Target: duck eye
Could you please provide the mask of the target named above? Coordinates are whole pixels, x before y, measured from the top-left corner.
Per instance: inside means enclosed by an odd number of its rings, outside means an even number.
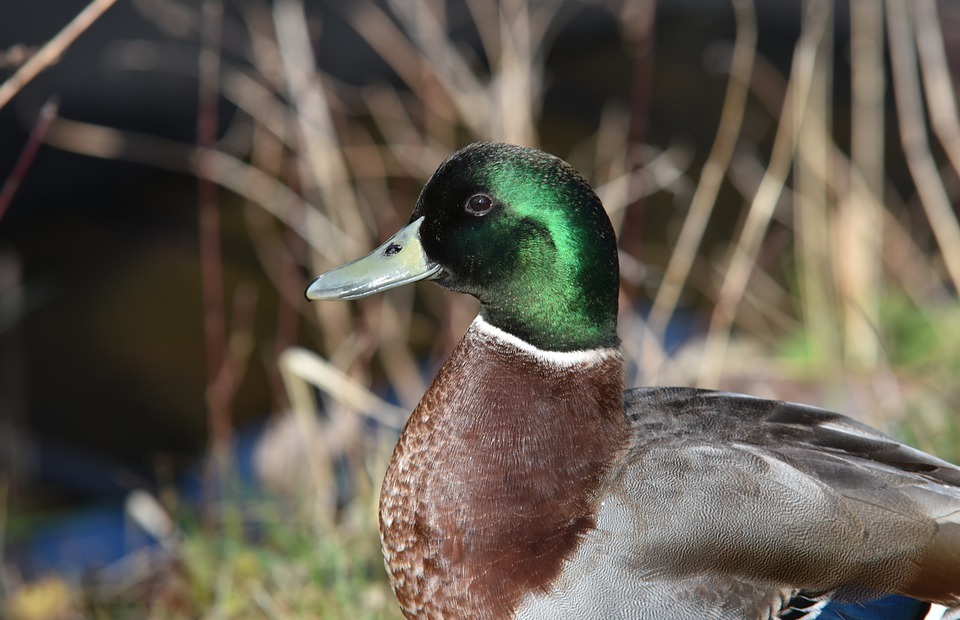
[[[465,211],[470,214],[479,217],[487,214],[493,208],[493,202],[491,198],[484,194],[476,194],[469,198],[465,206]]]

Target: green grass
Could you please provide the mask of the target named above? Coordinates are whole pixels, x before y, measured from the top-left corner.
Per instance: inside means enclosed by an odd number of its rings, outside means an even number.
[[[313,517],[290,501],[274,497],[261,498],[229,501],[223,506],[222,519],[202,523],[195,514],[187,514],[171,565],[154,573],[145,584],[109,584],[113,587],[86,591],[84,610],[86,617],[121,619],[149,618],[159,620],[174,620],[200,618],[235,619],[265,618],[286,620],[309,619],[382,620],[402,618],[388,585],[379,549],[376,520],[371,497],[358,498],[332,523]],[[118,594],[102,595],[108,589]]]

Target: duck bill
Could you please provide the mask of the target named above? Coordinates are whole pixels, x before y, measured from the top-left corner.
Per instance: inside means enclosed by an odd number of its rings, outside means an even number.
[[[305,291],[308,300],[350,300],[364,297],[406,284],[435,277],[442,267],[427,258],[420,243],[419,232],[423,216],[406,225],[370,254],[322,274],[313,281]]]

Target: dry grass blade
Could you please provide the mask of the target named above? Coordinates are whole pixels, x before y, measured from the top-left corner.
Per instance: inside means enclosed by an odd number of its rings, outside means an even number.
[[[942,254],[947,272],[955,289],[960,289],[960,228],[929,146],[917,66],[916,41],[914,35],[913,18],[906,0],[887,0],[886,4],[888,17],[887,22],[895,99],[897,104],[901,141],[907,163],[920,199]]]
[[[752,0],[734,0],[734,6],[737,28],[730,69],[730,74],[717,133],[679,235],[651,309],[649,320],[652,331],[662,337],[686,282],[736,145],[740,132],[754,62],[757,34],[756,17]]]
[[[70,22],[58,33],[38,50],[28,61],[23,64],[17,72],[0,85],[0,108],[4,107],[20,90],[40,73],[55,63],[72,43],[95,22],[108,9],[115,4],[116,0],[93,0]]]
[[[832,126],[833,36],[821,37],[813,52],[809,94],[802,108],[794,108],[797,118],[794,126],[797,133],[796,156],[793,165],[792,196],[796,263],[807,345],[814,359],[833,362],[840,358],[840,328],[835,300],[834,279],[830,240],[834,225],[834,201],[828,189],[833,172],[830,155],[833,143]],[[801,27],[816,29],[822,26],[827,34],[833,30],[833,3],[820,0],[807,0]]]
[[[364,39],[405,83],[410,88],[423,96],[423,103],[431,114],[445,121],[452,122],[455,118],[455,111],[446,97],[435,97],[435,90],[425,86],[435,76],[429,65],[425,63],[415,45],[384,11],[367,0],[352,8],[349,17],[351,23]]]
[[[497,66],[499,70],[495,91],[498,103],[493,135],[498,139],[516,144],[533,145],[538,141],[534,115],[538,113],[538,93],[540,86],[538,77],[541,73],[535,63],[529,8],[524,0],[508,0],[501,3],[501,52]]]
[[[236,104],[240,110],[256,119],[258,129],[267,130],[286,146],[292,148],[297,147],[296,140],[287,126],[289,110],[280,99],[277,93],[246,72],[225,66],[222,87],[224,96]],[[283,159],[279,157],[274,160],[274,164],[279,164]]]
[[[880,345],[876,332],[879,321],[879,306],[882,283],[882,253],[884,209],[884,81],[883,4],[872,0],[857,0],[851,4],[851,63],[852,67],[851,160],[849,191],[839,207],[836,243],[838,254],[836,278],[840,297],[843,304],[844,354],[847,361],[861,368],[874,368],[879,361]]]
[[[783,189],[796,146],[798,125],[802,124],[814,71],[817,47],[825,33],[826,13],[821,4],[811,17],[820,17],[804,28],[795,50],[791,74],[769,163],[751,204],[742,229],[730,253],[728,264],[712,316],[700,373],[700,384],[704,386],[717,386],[724,362],[732,324],[739,304],[743,296],[766,230]]]
[[[136,162],[167,170],[200,176],[210,179],[256,204],[287,225],[310,244],[312,249],[332,264],[343,259],[339,253],[334,253],[336,237],[344,238],[348,234],[317,209],[308,208],[308,204],[287,186],[271,176],[232,155],[218,151],[209,152],[203,157],[195,146],[140,133],[119,130],[103,126],[58,118],[51,127],[46,142],[67,151],[94,157]],[[303,219],[296,217],[302,213]]]
[[[883,231],[886,239],[874,239],[872,243],[883,244],[882,261],[888,272],[897,281],[898,290],[907,294],[919,309],[926,305],[925,299],[942,299],[950,296],[950,292],[938,276],[936,269],[903,222],[897,220],[895,214],[904,211],[904,205],[897,202],[894,194],[887,199],[892,203],[888,209],[881,200],[882,192],[877,190],[876,184],[883,185],[887,180],[875,170],[872,182],[834,142],[829,158],[836,172],[824,178],[834,194],[847,201],[855,199],[869,203],[858,207],[877,214],[882,221],[870,223]],[[746,152],[733,161],[731,178],[740,186],[742,194],[747,197],[755,195],[755,189],[761,182],[753,179],[762,177],[765,169],[760,161],[744,161],[750,155]],[[760,60],[758,64],[758,75],[752,86],[758,99],[765,103],[770,115],[779,114],[772,97],[764,96],[763,92],[787,90],[773,69]],[[841,252],[836,261],[841,272],[849,266],[839,264],[849,256]],[[875,136],[868,144],[877,145],[878,141]],[[882,161],[882,153],[873,153],[874,158],[879,154]]]
[[[381,399],[321,357],[310,351],[299,347],[293,347],[284,351],[279,360],[280,366],[294,409],[299,412],[309,412],[311,416],[317,411],[317,404],[307,384],[314,386],[330,397],[392,429],[399,430],[408,412]]]
[[[197,202],[199,233],[201,292],[204,340],[207,370],[207,390],[208,426],[215,459],[223,475],[233,435],[232,406],[236,386],[230,379],[228,367],[232,366],[227,339],[227,323],[223,284],[223,262],[221,250],[221,211],[219,189],[214,182],[202,176],[197,180]],[[216,148],[219,119],[220,79],[221,58],[220,54],[223,7],[221,0],[203,0],[201,14],[201,47],[199,61],[196,137],[201,159]]]
[[[298,0],[280,0],[273,6],[279,49],[290,95],[295,104],[294,116],[300,132],[302,150],[306,157],[307,167],[301,167],[301,180],[308,188],[316,188],[320,200],[331,216],[340,219],[348,231],[363,230],[358,200],[349,182],[349,174],[332,121],[328,98],[314,64],[314,56],[307,30],[303,4]],[[339,248],[352,237],[330,238],[334,248]],[[356,248],[348,247],[343,249],[356,251]]]
[[[917,46],[920,58],[924,90],[932,126],[957,176],[960,176],[960,120],[958,116],[957,100],[953,88],[954,80],[947,61],[941,24],[938,14],[936,2],[932,0],[914,0],[914,10]]]
[[[490,136],[491,112],[483,83],[471,68],[467,61],[446,34],[443,24],[425,0],[389,0],[394,14],[404,26],[410,43],[417,51],[418,61],[416,66],[429,70],[456,107],[459,119],[477,136]],[[367,2],[367,11],[380,11]],[[422,84],[420,79],[410,85],[415,88]],[[364,32],[366,40],[370,41],[370,35]]]

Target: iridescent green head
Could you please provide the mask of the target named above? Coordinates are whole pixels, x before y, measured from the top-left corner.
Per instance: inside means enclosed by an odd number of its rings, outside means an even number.
[[[411,281],[429,278],[448,289],[471,294],[481,301],[481,314],[487,322],[544,350],[567,351],[617,345],[616,324],[618,289],[618,266],[616,238],[600,201],[581,175],[560,159],[537,150],[497,143],[477,143],[462,149],[445,161],[424,186],[408,225],[369,256],[319,277],[307,291],[308,299],[355,298]]]

